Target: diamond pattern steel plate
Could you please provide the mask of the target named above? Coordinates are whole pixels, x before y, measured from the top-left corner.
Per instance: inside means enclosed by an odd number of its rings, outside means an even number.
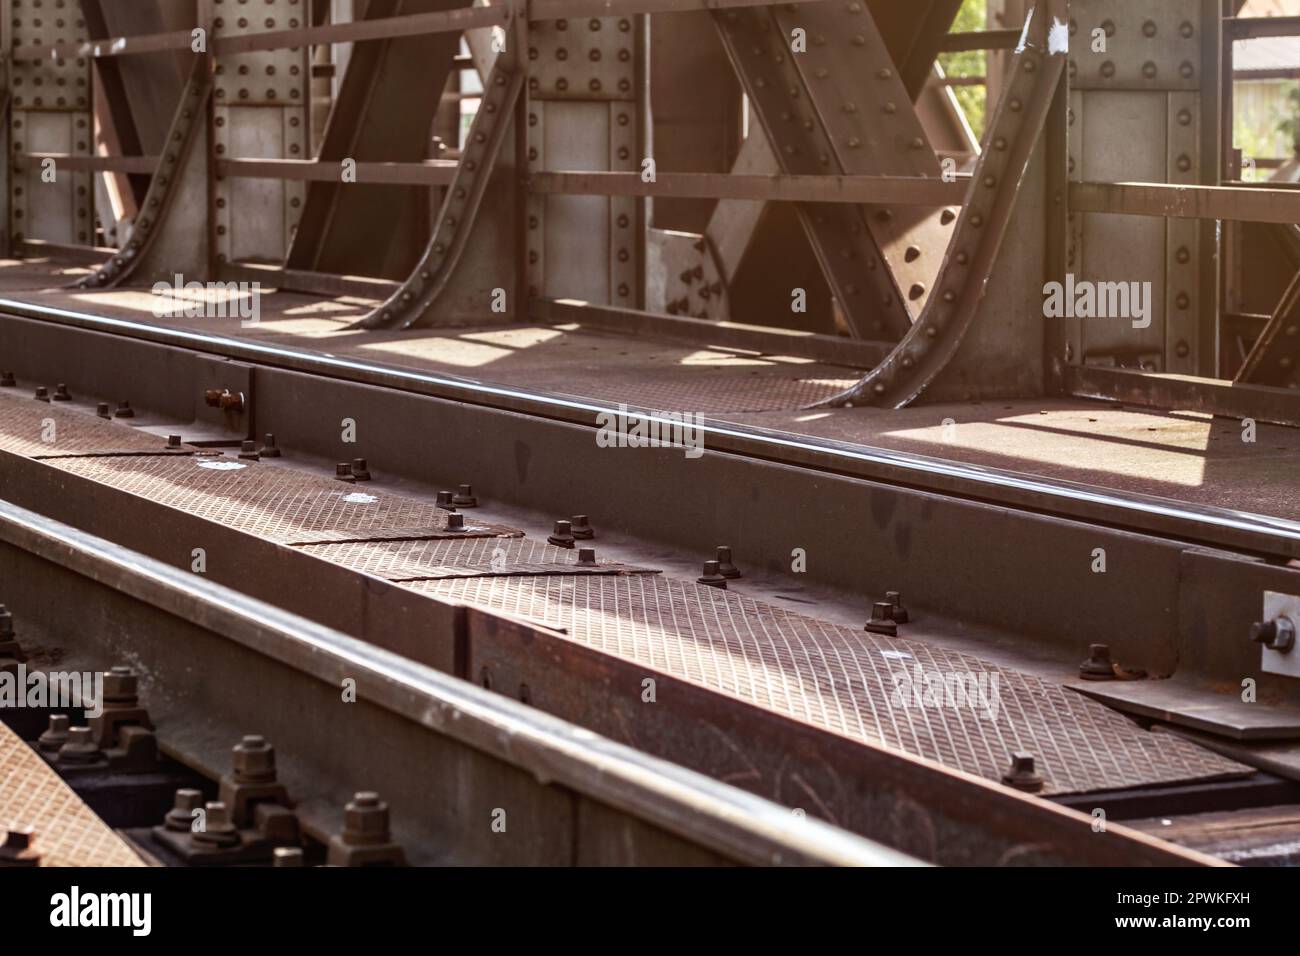
[[[581,396],[620,402],[652,409],[679,410],[702,413],[738,413],[801,408],[835,395],[856,383],[858,379],[833,377],[843,370],[814,370],[812,378],[803,368],[800,375],[775,375],[757,371],[752,375],[737,374],[734,368],[721,367],[707,372],[684,374],[676,372],[664,375],[642,374],[604,378],[599,374],[583,377]]]
[[[404,539],[518,536],[519,531],[476,521],[467,515],[465,532],[447,530],[447,513],[428,503],[366,488],[364,484],[347,484],[260,462],[242,462],[225,456],[70,458],[51,461],[50,465],[282,544]]]
[[[572,640],[851,738],[880,744],[997,781],[1017,750],[1033,752],[1050,795],[1242,775],[1251,769],[1169,735],[1146,732],[1121,715],[1057,684],[941,648],[852,630],[773,607],[738,594],[656,576],[456,580],[409,583],[406,587],[495,609],[564,630]],[[966,688],[985,687],[964,700],[954,688],[960,679]]]
[[[41,853],[41,866],[144,866],[143,862],[116,833],[85,805],[48,765],[7,726],[0,724],[0,827],[29,827],[34,830],[33,849]]]
[[[473,577],[500,577],[550,575],[576,575],[638,573],[653,574],[656,570],[597,559],[597,566],[578,566],[578,550],[561,548],[539,540],[524,538],[502,539],[478,538],[466,540],[431,540],[324,544],[300,546],[304,552],[353,569],[394,581]]]
[[[36,401],[26,390],[0,389],[0,449],[33,458],[50,458],[91,455],[160,454],[166,452],[166,439],[140,431],[122,423],[101,419],[84,410],[65,408],[62,403]]]

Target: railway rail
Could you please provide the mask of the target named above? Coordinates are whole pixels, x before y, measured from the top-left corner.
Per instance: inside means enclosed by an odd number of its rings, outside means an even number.
[[[826,840],[853,837],[857,863],[906,858],[930,863],[1211,863],[1217,860],[1113,823],[1098,835],[1094,812],[1134,821],[1287,805],[1297,799],[1284,761],[1265,770],[1243,742],[1265,725],[1293,727],[1286,706],[1263,705],[1249,725],[1210,688],[1224,662],[1195,652],[1187,621],[1211,608],[1240,633],[1244,660],[1257,607],[1200,594],[1198,576],[1233,568],[1244,588],[1289,586],[1288,527],[1241,517],[1252,547],[1233,550],[1116,524],[989,501],[988,487],[1023,493],[1016,475],[937,468],[915,456],[862,456],[918,478],[900,483],[769,457],[782,437],[705,422],[707,456],[692,462],[677,448],[654,450],[653,466],[599,449],[592,432],[603,405],[331,357],[83,314],[8,304],[0,319],[0,354],[18,376],[0,395],[0,495],[14,507],[5,579],[23,582],[11,606],[49,648],[94,670],[136,661],[143,698],[172,701],[164,710],[149,704],[165,754],[212,784],[228,774],[231,743],[254,731],[311,767],[290,789],[331,793],[334,823],[353,790],[379,791],[396,819],[423,811],[400,779],[374,779],[385,760],[355,755],[372,772],[362,781],[319,751],[339,746],[335,733],[259,705],[303,679],[244,656],[268,637],[211,643],[198,685],[183,665],[198,652],[158,628],[109,625],[130,615],[107,609],[87,628],[83,610],[137,596],[130,565],[221,591],[201,612],[164,604],[174,620],[205,623],[212,607],[262,601],[240,619],[297,615],[275,640],[303,626],[421,672],[453,676],[525,702],[524,713],[545,714],[687,771],[719,778],[733,788],[827,821]],[[1070,534],[1171,576],[1175,614],[1160,592],[1128,595],[1122,608],[1075,610],[1063,605],[1072,587],[1032,598],[1023,577],[1051,580],[1043,565]],[[897,702],[898,661],[939,671],[996,674],[1020,725],[944,716],[938,733]],[[1025,652],[1048,637],[1066,660],[1101,637],[1131,667],[1176,665],[1185,706],[1153,710],[1136,682],[1137,694],[1103,696],[1109,708],[1067,687],[1069,671]],[[995,512],[1025,550],[951,588],[944,576],[976,559],[950,532]],[[834,862],[777,837],[757,855],[684,848],[651,817],[659,849],[625,850],[621,861],[772,860]],[[689,564],[663,548],[707,555],[725,539],[748,574],[724,591],[696,583]],[[501,861],[480,846],[438,857],[448,838],[424,816],[403,846],[416,861]],[[816,607],[790,605],[788,580],[769,567],[796,540],[808,550]],[[778,521],[814,489],[825,503],[845,497],[835,535],[802,522],[796,537]],[[342,456],[338,425],[359,424],[366,466],[379,480],[339,483],[328,460]],[[551,515],[591,515],[596,557],[544,543]],[[872,600],[900,583],[912,617],[887,636],[860,630]],[[654,486],[702,487],[712,491],[665,509],[626,506]],[[1020,750],[1036,758],[1039,796],[1007,789]],[[104,422],[95,406],[127,388],[134,417]],[[773,516],[772,527],[746,525],[726,501],[735,496]],[[944,529],[950,566],[929,557],[926,524]],[[616,861],[576,842],[551,861]],[[59,613],[56,595],[80,577],[96,583]],[[317,857],[329,843],[329,825],[302,820]],[[71,401],[32,402],[36,381],[53,382]],[[126,550],[108,579],[97,569],[109,544]],[[209,391],[242,396],[238,410],[207,405]],[[432,493],[466,481],[462,508]],[[379,513],[356,519],[341,502],[353,497]],[[279,663],[296,664],[306,645],[290,640]],[[336,733],[359,747],[375,737],[341,726]],[[1180,737],[1210,727],[1222,746]],[[68,525],[36,533],[34,513]],[[1052,500],[1070,498],[1068,485],[1043,483]],[[853,448],[820,449],[818,454],[856,461]],[[1132,622],[1164,628],[1163,647]],[[226,734],[203,730],[225,711]],[[1001,600],[1018,577],[1023,601]],[[53,420],[57,439],[43,445],[39,433]],[[1173,522],[1199,520],[1165,503]],[[275,448],[247,440],[273,430]],[[194,547],[203,550],[203,573],[192,570]],[[949,746],[966,734],[976,749]]]

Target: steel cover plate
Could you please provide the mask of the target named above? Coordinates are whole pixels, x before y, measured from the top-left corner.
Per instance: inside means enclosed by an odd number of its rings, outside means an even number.
[[[518,536],[519,531],[466,519],[466,532],[447,531],[447,513],[430,503],[369,489],[363,484],[349,484],[259,462],[246,462],[223,456],[204,455],[189,457],[109,457],[56,459],[50,465],[245,532],[285,544],[394,539]]]
[[[703,413],[734,413],[797,409],[833,396],[857,383],[858,379],[842,377],[843,369],[801,367],[799,375],[778,374],[756,368],[752,374],[738,374],[734,367],[722,366],[699,374],[676,372],[659,375],[638,373],[634,376],[605,377],[595,374],[582,378],[581,396],[625,403],[650,409],[679,410]],[[557,391],[567,391],[562,387],[550,386]]]
[[[166,452],[166,440],[118,422],[101,419],[86,410],[67,408],[64,403],[36,401],[26,390],[0,389],[0,450],[40,459],[70,456],[144,454],[161,454]]]
[[[809,618],[730,592],[676,580],[643,576],[452,580],[408,583],[410,588],[495,609],[565,630],[570,639],[854,739],[880,744],[996,781],[1007,768],[1013,751],[1033,752],[1050,795],[1247,775],[1252,769],[1170,735],[1147,732],[1121,715],[1062,686],[966,655],[906,640],[876,636]],[[932,681],[985,680],[985,695],[963,704],[955,693],[927,703],[926,690]]]
[[[0,829],[10,826],[32,828],[35,832],[32,848],[41,853],[41,866],[144,866],[143,862],[116,833],[85,805],[39,755],[6,726],[0,722]]]
[[[539,540],[526,538],[453,540],[445,539],[429,540],[302,545],[299,550],[338,564],[393,581],[405,581],[482,576],[495,577],[542,575],[576,575],[638,573],[659,573],[654,570],[597,559],[597,567],[577,566],[578,550],[561,548]]]

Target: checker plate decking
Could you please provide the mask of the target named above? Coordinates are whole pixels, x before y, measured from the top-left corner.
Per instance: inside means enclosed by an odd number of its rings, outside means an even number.
[[[0,388],[0,449],[32,458],[51,458],[86,455],[161,454],[166,451],[166,440],[121,423],[102,419],[83,409],[67,408],[63,403],[35,401],[26,390]]]
[[[1049,793],[1074,793],[1248,774],[1251,769],[1169,735],[1146,732],[1120,714],[1053,683],[959,653],[904,640],[876,636],[792,613],[733,593],[655,576],[589,578],[481,579],[409,583],[405,586],[442,597],[465,601],[565,629],[570,639],[852,738],[878,743],[989,779],[999,780],[1014,750],[1034,752]],[[997,707],[921,705],[897,678],[908,677],[924,696],[927,680],[985,675],[988,697]]]
[[[6,726],[0,722],[0,830],[9,827],[31,827],[34,831],[33,849],[41,853],[41,866],[144,866],[143,862],[116,833],[85,805],[40,756]]]
[[[539,540],[526,538],[449,540],[451,539],[402,541],[302,545],[300,550],[326,560],[393,581],[407,581],[458,577],[646,573],[658,573],[653,570],[597,559],[597,567],[578,566],[578,550],[561,548]]]
[[[429,503],[381,492],[260,462],[241,462],[225,456],[136,457],[57,458],[50,465],[270,540],[292,544],[389,539],[518,535],[516,530],[466,519],[467,532],[447,531],[447,513]]]

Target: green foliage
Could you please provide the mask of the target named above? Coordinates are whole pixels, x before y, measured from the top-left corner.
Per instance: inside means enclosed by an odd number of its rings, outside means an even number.
[[[983,50],[940,54],[939,61],[948,77],[978,77],[987,75],[987,55]],[[964,112],[977,138],[983,135],[986,98],[986,88],[981,85],[953,87],[954,96]],[[984,30],[986,26],[986,0],[964,0],[952,28],[952,32],[968,32]]]

